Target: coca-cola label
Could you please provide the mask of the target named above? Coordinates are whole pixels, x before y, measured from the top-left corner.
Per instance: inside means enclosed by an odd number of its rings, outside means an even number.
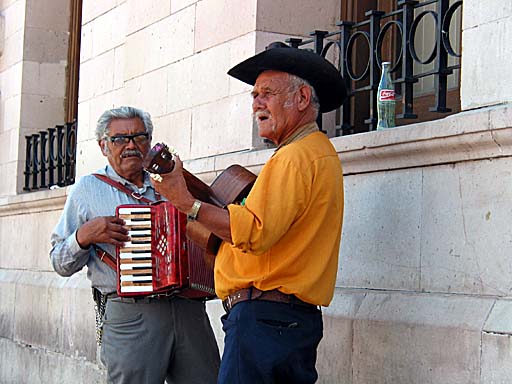
[[[380,89],[379,100],[382,101],[394,101],[395,99],[395,90],[383,89],[381,91]]]

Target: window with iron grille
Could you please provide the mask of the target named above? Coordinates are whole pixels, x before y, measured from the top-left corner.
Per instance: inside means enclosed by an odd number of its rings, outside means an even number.
[[[460,51],[462,0],[433,0],[423,1],[401,0],[397,1],[383,0],[342,1],[342,21],[337,23],[339,29],[334,31],[313,31],[310,39],[287,39],[288,44],[303,49],[310,49],[323,56],[338,66],[346,82],[350,97],[339,110],[323,118],[324,131],[331,137],[371,131],[376,130],[377,118],[377,90],[383,61],[392,62],[392,76],[397,97],[396,108],[397,125],[438,119],[460,111]]]
[[[23,191],[31,191],[70,185],[75,182],[76,148],[76,129],[78,98],[78,81],[80,50],[81,22],[82,0],[71,0],[68,53],[66,87],[65,116],[67,123],[43,130],[25,137],[26,141],[24,181]]]

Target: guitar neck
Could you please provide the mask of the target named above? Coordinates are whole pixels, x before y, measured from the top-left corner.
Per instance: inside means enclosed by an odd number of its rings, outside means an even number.
[[[146,156],[143,162],[143,167],[149,172],[160,174],[170,173],[174,168],[174,164],[173,155],[165,143],[157,143]],[[183,169],[183,175],[188,189],[195,198],[200,200],[223,208],[226,204],[213,190],[210,186],[206,184],[187,170]]]

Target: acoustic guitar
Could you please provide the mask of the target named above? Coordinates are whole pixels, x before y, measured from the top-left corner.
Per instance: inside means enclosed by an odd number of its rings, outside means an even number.
[[[256,175],[239,165],[235,164],[227,168],[218,175],[210,186],[205,183],[191,173],[184,169],[183,173],[187,187],[193,196],[199,200],[223,208],[232,203],[240,203],[249,193],[256,179]],[[210,259],[213,268],[213,259],[217,252],[222,240],[205,228],[203,225],[196,221],[187,222],[187,236],[200,250],[205,252],[205,258]],[[162,143],[157,143],[150,151],[143,161],[144,168],[150,173],[154,175],[164,174],[172,171],[174,167],[173,155],[166,144]],[[188,250],[196,252],[199,250]]]

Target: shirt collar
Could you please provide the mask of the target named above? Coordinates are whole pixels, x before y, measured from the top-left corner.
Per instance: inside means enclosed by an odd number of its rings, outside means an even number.
[[[108,164],[104,169],[105,175],[118,182],[122,184],[131,188],[132,190],[137,191],[144,193],[147,188],[153,188],[150,179],[148,172],[144,172],[144,179],[143,186],[140,188],[135,185],[122,177],[114,170],[112,166]]]
[[[305,137],[314,132],[315,132],[319,131],[319,127],[315,121],[308,123],[298,128],[286,139],[276,148],[276,152],[277,151],[282,147],[291,143],[299,140]]]

